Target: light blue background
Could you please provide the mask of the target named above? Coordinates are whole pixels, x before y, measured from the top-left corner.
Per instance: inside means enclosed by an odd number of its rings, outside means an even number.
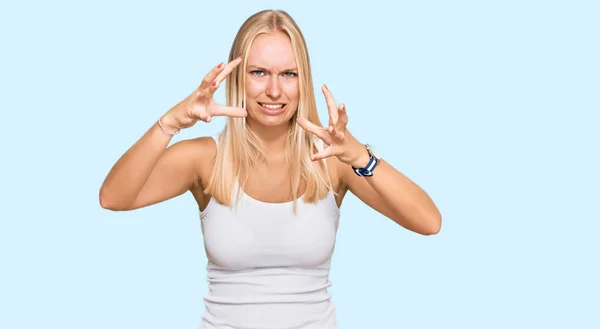
[[[0,249],[0,328],[146,328],[197,328],[204,310],[202,297],[207,294],[206,265],[198,213],[190,194],[134,212],[113,212],[100,208],[97,193],[110,167],[164,112],[190,93],[212,66],[226,59],[236,31],[248,15],[265,8],[284,8],[297,20],[308,42],[316,88],[326,82],[336,99],[347,104],[350,131],[362,141],[377,145],[385,159],[428,191],[444,215],[441,234],[426,237],[407,231],[350,196],[345,199],[331,275],[333,296],[341,328],[599,328],[599,175],[600,9],[597,1],[370,1],[366,3],[278,1],[228,2],[188,1],[33,1],[5,2],[0,6],[1,66],[0,131],[2,143]],[[175,141],[218,132],[224,121],[218,120],[198,125],[176,136]],[[328,121],[325,103],[319,90],[318,101],[322,122]],[[216,99],[225,100],[221,89]]]

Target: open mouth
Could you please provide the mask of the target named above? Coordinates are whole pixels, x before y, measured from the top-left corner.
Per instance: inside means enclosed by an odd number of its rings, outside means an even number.
[[[283,103],[258,103],[262,111],[267,114],[271,114],[272,115],[281,113],[285,111],[286,107],[287,104]]]

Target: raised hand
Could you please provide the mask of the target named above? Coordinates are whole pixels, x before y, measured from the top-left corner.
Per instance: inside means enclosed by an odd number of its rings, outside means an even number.
[[[181,129],[191,127],[198,121],[210,122],[213,116],[245,117],[247,113],[245,109],[238,107],[225,106],[215,102],[214,98],[214,94],[222,82],[241,61],[240,56],[226,65],[222,63],[212,69],[204,78],[199,86],[187,97],[166,113],[161,119],[164,128],[173,131],[177,131]]]
[[[329,127],[321,127],[302,117],[297,118],[297,123],[305,130],[312,133],[322,140],[328,147],[313,155],[312,160],[314,161],[332,156],[336,156],[341,161],[348,164],[359,167],[365,166],[369,159],[369,156],[365,146],[363,145],[351,135],[347,128],[348,117],[346,111],[345,105],[336,103],[327,86],[323,85],[322,90],[325,97],[329,115]]]

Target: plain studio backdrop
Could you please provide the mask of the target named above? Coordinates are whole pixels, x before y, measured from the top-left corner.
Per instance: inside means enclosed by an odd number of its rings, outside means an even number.
[[[10,329],[33,328],[87,329],[154,328],[196,329],[199,325],[207,292],[206,261],[198,211],[190,194],[133,212],[112,212],[99,207],[98,191],[111,166],[163,113],[189,94],[214,65],[226,60],[234,37],[245,18],[264,8],[284,9],[294,17],[307,38],[321,122],[329,120],[320,86],[327,83],[337,101],[347,104],[350,131],[362,142],[375,144],[385,159],[425,189],[441,210],[444,226],[437,236],[421,236],[406,230],[367,207],[351,194],[344,201],[330,279],[341,329],[384,328],[599,328],[599,195],[600,9],[597,1],[425,1],[311,2],[289,1],[182,1],[4,1],[0,6],[0,132],[2,140],[0,230],[0,327]],[[222,117],[208,124],[200,123],[176,136],[174,141],[218,133],[225,121]],[[224,103],[223,87],[215,97]]]

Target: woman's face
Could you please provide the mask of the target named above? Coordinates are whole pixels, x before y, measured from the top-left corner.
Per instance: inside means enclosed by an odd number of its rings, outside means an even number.
[[[247,104],[246,109],[248,113],[247,119],[250,125],[266,126],[271,127],[287,124],[297,109],[299,98],[299,90],[298,71],[290,39],[282,31],[266,34],[262,34],[256,37],[249,51],[246,69],[246,96]]]

